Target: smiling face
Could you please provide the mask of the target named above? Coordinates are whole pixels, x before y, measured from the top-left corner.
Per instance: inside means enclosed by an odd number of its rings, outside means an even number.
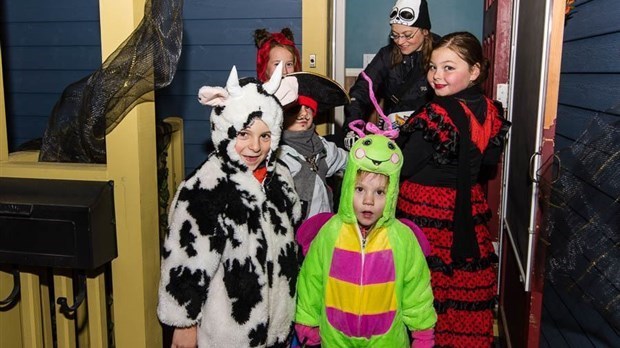
[[[242,130],[237,133],[236,140],[234,148],[248,168],[253,171],[264,161],[269,153],[271,144],[271,133],[267,125],[261,119],[255,119],[250,126]]]
[[[371,228],[379,219],[383,214],[386,203],[386,196],[389,182],[388,177],[382,174],[372,173],[362,171],[357,174],[353,199],[353,209],[359,225],[365,228]]]
[[[285,129],[289,131],[304,131],[310,129],[313,123],[313,111],[309,107],[302,105],[297,113],[285,116],[284,125]]]
[[[280,46],[274,46],[270,51],[265,73],[267,80],[271,77],[278,63],[283,62],[283,75],[288,74],[294,72],[295,68],[295,59],[293,53],[288,49],[284,47]]]
[[[427,78],[428,82],[435,91],[436,96],[448,96],[459,92],[469,87],[473,81],[477,79],[480,73],[480,68],[478,64],[471,66],[454,51],[446,47],[440,47],[432,51]]]
[[[350,151],[353,155],[354,160],[358,162],[360,167],[365,170],[375,172],[389,174],[401,167],[402,154],[394,142],[387,137],[375,135],[368,135],[358,140],[352,147]]]
[[[415,27],[412,27],[400,24],[391,24],[391,37],[394,37],[393,41],[398,47],[403,55],[408,55],[416,51],[420,50],[424,41],[424,37],[428,34],[428,30]]]

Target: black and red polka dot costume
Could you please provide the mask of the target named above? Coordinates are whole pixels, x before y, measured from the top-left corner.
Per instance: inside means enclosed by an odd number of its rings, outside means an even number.
[[[414,116],[401,129],[401,135],[398,141],[403,149],[404,164],[396,215],[412,220],[422,228],[431,245],[431,254],[427,257],[438,319],[435,329],[435,347],[490,347],[493,343],[493,310],[496,300],[497,259],[487,225],[491,213],[478,177],[485,165],[493,166],[497,164],[503,149],[504,140],[510,124],[499,115],[503,110],[500,104],[486,97],[475,86],[449,97],[437,97]],[[459,192],[470,190],[470,195]]]

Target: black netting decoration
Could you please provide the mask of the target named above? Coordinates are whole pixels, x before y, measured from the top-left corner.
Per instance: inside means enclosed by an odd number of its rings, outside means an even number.
[[[53,109],[42,142],[39,160],[47,162],[106,163],[105,135],[112,131],[135,105],[147,101],[153,101],[154,91],[170,84],[174,76],[181,53],[183,28],[182,14],[183,0],[146,0],[144,18],[133,32],[105,61],[97,71],[68,86]]]
[[[545,222],[547,235],[549,242],[546,273],[547,279],[555,285],[575,294],[593,306],[616,330],[620,330],[620,273],[618,267],[620,258],[620,122],[608,123],[596,114],[586,129],[570,147],[560,150],[557,154],[560,159],[561,167],[560,175],[557,181],[551,185],[549,200],[545,206],[547,210]],[[614,115],[614,108],[608,114]]]

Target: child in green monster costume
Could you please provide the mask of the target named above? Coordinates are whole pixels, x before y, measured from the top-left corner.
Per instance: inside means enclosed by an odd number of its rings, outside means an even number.
[[[393,141],[384,135],[372,134],[359,139],[351,148],[344,176],[339,210],[321,228],[309,247],[297,283],[296,332],[302,345],[310,346],[319,344],[324,347],[410,347],[409,330],[412,334],[411,348],[432,347],[434,343],[433,328],[436,321],[429,271],[422,249],[410,227],[394,217],[399,185],[399,176],[403,159],[401,151]]]

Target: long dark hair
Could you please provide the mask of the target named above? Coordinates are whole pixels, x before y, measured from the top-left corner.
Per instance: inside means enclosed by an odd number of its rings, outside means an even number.
[[[472,67],[478,64],[480,69],[480,73],[477,79],[472,83],[478,84],[484,81],[487,77],[490,64],[489,60],[484,57],[482,47],[479,40],[472,34],[468,32],[454,32],[444,36],[439,40],[435,46],[435,48],[445,47],[453,51],[471,67]]]

